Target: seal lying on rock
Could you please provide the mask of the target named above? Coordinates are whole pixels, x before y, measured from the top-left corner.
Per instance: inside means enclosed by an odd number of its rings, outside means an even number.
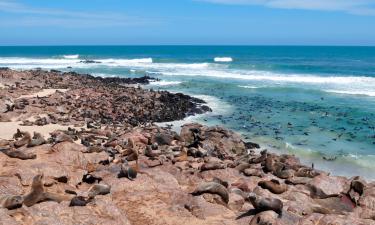
[[[89,198],[93,198],[97,195],[105,195],[109,193],[110,193],[111,187],[111,186],[104,184],[94,184],[88,191],[88,196]]]
[[[288,186],[284,184],[282,184],[277,180],[273,179],[269,181],[261,181],[257,184],[264,189],[266,189],[275,194],[281,194],[288,190]]]
[[[14,195],[3,195],[5,196],[0,196],[0,207],[4,208],[8,208],[6,209],[10,210],[22,207],[23,201],[23,200],[22,196]]]
[[[205,182],[207,183],[202,183],[198,185],[196,189],[191,194],[195,196],[200,195],[206,193],[214,194],[218,194],[227,205],[229,201],[229,193],[227,189],[221,184],[216,182]]]
[[[40,133],[34,132],[33,138],[31,140],[28,144],[27,147],[33,147],[41,145],[46,143],[46,141],[42,135]]]
[[[4,148],[0,148],[0,152],[4,153],[6,155],[11,158],[17,158],[23,160],[36,159],[36,155],[31,153],[27,153],[23,151],[16,149]]]
[[[23,136],[20,140],[15,141],[12,143],[15,148],[18,148],[23,146],[29,144],[31,140],[31,136],[30,133],[26,132],[25,133],[24,131]]]
[[[39,174],[34,177],[32,181],[31,188],[29,192],[29,193],[24,196],[24,204],[29,207],[43,201],[54,201],[59,203],[65,200],[71,200],[66,197],[61,195],[47,192],[44,189],[43,179],[43,175]]]
[[[254,193],[250,193],[247,197],[247,198],[258,212],[261,212],[271,210],[277,213],[280,217],[282,216],[283,204],[281,200],[274,198],[270,198],[258,196]]]

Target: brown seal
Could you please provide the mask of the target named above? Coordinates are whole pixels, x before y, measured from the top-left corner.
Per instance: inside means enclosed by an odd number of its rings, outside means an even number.
[[[16,149],[4,148],[0,148],[0,152],[4,153],[6,155],[11,158],[17,158],[23,160],[35,159],[36,157],[36,155],[32,153],[27,153],[23,151]]]
[[[54,201],[59,203],[65,200],[70,200],[70,198],[65,196],[53,193],[46,192],[44,189],[43,179],[43,175],[41,174],[37,174],[33,179],[29,193],[24,196],[24,200],[23,203],[27,206],[29,207],[43,201]]]
[[[249,225],[275,225],[279,223],[277,223],[277,219],[278,215],[275,212],[271,211],[266,211],[258,214],[253,217],[250,222]]]
[[[93,198],[97,195],[105,195],[109,193],[110,193],[111,187],[111,186],[104,184],[94,184],[88,191],[88,196],[89,198]]]
[[[284,184],[281,184],[278,180],[274,179],[273,179],[269,181],[261,181],[257,184],[264,189],[266,189],[275,194],[281,194],[288,190],[288,186]]]
[[[42,135],[40,133],[34,132],[33,138],[31,140],[28,144],[27,147],[33,147],[45,144],[46,142],[46,141]]]
[[[135,168],[128,165],[130,164],[125,160],[125,162],[121,165],[121,169],[119,175],[118,173],[118,178],[126,177],[127,178],[130,180],[134,180],[137,176],[138,172],[138,163],[136,160],[136,164]]]
[[[44,200],[44,190],[43,183],[42,178],[43,180],[43,175],[41,174],[39,174],[35,176],[32,181],[31,188],[28,194],[24,196],[24,204],[29,207],[39,202]]]
[[[17,140],[12,143],[15,148],[18,148],[23,146],[29,144],[31,140],[31,136],[30,133],[26,132],[25,133],[24,131],[23,136],[20,140]]]
[[[261,212],[271,210],[275,212],[280,216],[282,215],[283,205],[282,201],[278,199],[274,198],[261,197],[256,195],[255,193],[250,193],[247,198],[258,212]]]
[[[14,195],[3,195],[5,196],[0,196],[0,207],[4,208],[8,208],[6,209],[10,210],[22,207],[23,201],[23,200],[22,196]]]
[[[179,162],[187,161],[188,160],[187,149],[185,147],[181,146],[180,151],[180,153],[178,157],[173,158],[172,162],[174,163]]]
[[[226,204],[228,204],[229,200],[229,195],[228,191],[222,184],[215,182],[205,182],[207,183],[202,183],[198,185],[196,189],[191,194],[195,196],[200,195],[206,193],[215,194],[219,195]]]
[[[210,170],[225,169],[226,167],[226,165],[222,163],[218,162],[206,162],[208,163],[204,163],[201,167],[201,169],[200,167],[201,172]]]

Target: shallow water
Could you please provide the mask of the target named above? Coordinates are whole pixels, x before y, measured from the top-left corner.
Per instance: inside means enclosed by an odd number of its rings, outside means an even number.
[[[0,65],[20,69],[38,68],[69,70],[101,76],[113,76],[136,77],[147,75],[157,77],[162,80],[151,84],[146,88],[163,89],[175,92],[182,92],[206,99],[215,112],[188,119],[188,121],[198,121],[212,125],[216,124],[225,126],[241,133],[249,140],[262,143],[266,147],[275,151],[293,153],[301,157],[305,163],[314,163],[316,167],[341,175],[361,175],[374,180],[373,172],[375,168],[375,114],[375,47],[300,47],[188,46],[178,47],[174,46],[122,47],[116,46],[108,47],[92,46],[82,47],[0,47]],[[101,63],[87,64],[79,62],[85,59],[94,60]],[[337,159],[332,162],[322,161],[323,156]]]

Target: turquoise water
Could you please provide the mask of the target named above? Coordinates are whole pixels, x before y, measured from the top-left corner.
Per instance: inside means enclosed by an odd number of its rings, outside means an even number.
[[[314,163],[316,167],[328,170],[336,174],[350,176],[359,174],[370,179],[375,179],[375,109],[375,47],[302,47],[250,46],[87,46],[64,47],[0,47],[0,65],[18,69],[42,68],[89,73],[99,76],[116,76],[135,77],[149,75],[160,78],[160,82],[153,83],[146,88],[163,89],[175,92],[182,92],[206,99],[215,112],[188,119],[209,124],[219,124],[235,130],[243,134],[245,138],[262,144],[273,151],[293,153],[301,157],[305,163]],[[85,59],[91,59],[101,63],[87,64],[79,62]],[[329,162],[322,160],[323,156],[338,159]]]

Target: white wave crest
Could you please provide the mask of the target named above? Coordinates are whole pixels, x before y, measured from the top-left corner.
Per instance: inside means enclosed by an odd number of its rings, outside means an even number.
[[[177,85],[183,83],[180,81],[154,81],[150,82],[150,85],[159,86],[168,86]]]
[[[231,62],[234,60],[230,57],[215,57],[214,60],[216,62]]]
[[[367,90],[369,91],[363,90],[351,90],[353,91],[347,90],[324,90],[327,92],[340,94],[351,95],[359,95],[366,96],[375,97],[375,91]]]
[[[64,55],[63,58],[68,59],[78,59],[80,55],[78,54],[74,54],[76,55]]]

